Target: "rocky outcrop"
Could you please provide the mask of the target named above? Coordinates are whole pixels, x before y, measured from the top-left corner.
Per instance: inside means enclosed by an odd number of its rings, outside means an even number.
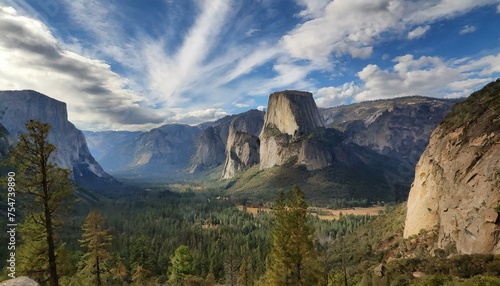
[[[66,107],[65,103],[55,100],[40,93],[33,91],[25,90],[27,91],[0,91],[0,122],[10,134],[9,140],[11,144],[15,143],[19,135],[25,132],[25,124],[31,119],[50,124],[52,128],[48,138],[51,143],[55,145],[57,151],[54,161],[62,168],[67,168],[72,170],[72,177],[76,183],[81,185],[89,189],[99,191],[104,191],[118,183],[115,179],[105,172],[90,153],[83,133],[74,126],[68,119]]]
[[[226,145],[224,141],[221,137],[221,133],[219,128],[213,126],[209,126],[204,130],[201,133],[196,139],[195,146],[196,144],[196,152],[192,160],[194,162],[191,166],[190,173],[195,173],[195,172],[213,168],[222,164],[225,160],[225,155],[224,151]]]
[[[242,171],[260,162],[259,150],[260,146],[259,134],[261,133],[264,120],[264,116],[263,112],[256,110],[252,110],[237,116],[237,117],[232,120],[226,145],[225,162],[222,179],[228,179],[234,177],[237,172]]]
[[[415,173],[415,179],[410,192],[407,205],[408,209],[404,233],[405,238],[417,233],[422,229],[429,230],[434,229],[439,233],[437,247],[442,248],[454,242],[458,251],[465,254],[476,253],[489,253],[500,254],[500,225],[494,214],[499,211],[500,197],[500,79],[472,95],[463,102],[457,104],[433,133],[429,143],[417,165]]]
[[[271,94],[269,100],[268,107],[264,121],[264,126],[260,135],[260,169],[266,169],[278,165],[282,165],[287,163],[300,164],[304,164],[309,169],[319,169],[331,165],[330,156],[326,155],[326,150],[319,148],[317,144],[312,141],[311,134],[323,126],[318,110],[311,93],[298,91],[283,91]]]
[[[280,92],[276,92],[270,95],[268,103],[268,107],[265,116],[264,127],[264,131],[271,129],[276,129],[281,133],[292,136],[292,139],[296,139],[313,131],[320,127],[324,126],[319,114],[316,104],[311,93],[299,91],[282,91]]]
[[[40,286],[37,282],[25,276],[21,276],[16,278],[7,280],[2,282],[0,282],[0,286]]]
[[[191,161],[190,173],[195,173],[197,172],[211,169],[221,165],[225,162],[226,156],[225,154],[226,144],[229,134],[229,128],[231,121],[237,116],[233,115],[234,116],[226,116],[214,122],[202,124],[198,126],[202,131],[200,135],[195,140],[196,151]]]

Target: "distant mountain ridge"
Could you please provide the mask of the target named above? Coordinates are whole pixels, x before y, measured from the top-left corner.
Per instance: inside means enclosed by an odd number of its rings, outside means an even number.
[[[59,167],[70,169],[75,182],[91,190],[105,192],[109,188],[117,185],[118,183],[114,178],[104,171],[91,154],[87,146],[85,138],[82,132],[75,127],[72,123],[68,121],[67,112],[65,103],[58,101],[35,91],[27,90],[21,91],[0,91],[0,122],[8,132],[8,141],[10,146],[15,143],[19,135],[25,133],[25,124],[31,119],[50,124],[52,128],[48,138],[51,143],[55,145],[57,152],[55,157],[55,161]]]
[[[253,110],[240,114],[227,116],[214,122],[181,127],[192,136],[181,144],[173,144],[170,138],[161,134],[157,129],[146,132],[135,133],[123,132],[86,132],[90,148],[99,152],[102,163],[112,174],[145,178],[149,176],[167,180],[197,178],[200,173],[221,172],[212,176],[226,179],[230,179],[258,164],[262,164],[261,157],[268,161],[279,154],[295,161],[298,165],[305,164],[309,170],[325,168],[336,160],[345,166],[362,166],[357,163],[366,160],[372,162],[387,161],[379,163],[393,166],[390,177],[381,179],[397,186],[397,189],[408,188],[414,174],[413,168],[428,142],[432,131],[456,102],[461,101],[416,96],[367,102],[324,109],[317,109],[310,93],[302,92],[295,92],[297,99],[310,98],[310,107],[304,107],[302,102],[286,99],[285,92],[275,94],[282,97],[266,109],[276,113],[264,132],[264,112]],[[292,131],[290,142],[286,141],[279,151],[272,146],[266,154],[262,154],[262,141],[266,142],[282,131],[273,132],[273,128],[280,124]],[[185,164],[163,152],[156,150],[160,146],[167,146],[179,154],[184,154]],[[277,110],[278,105],[289,111]],[[292,152],[290,148],[296,145],[296,150]],[[314,132],[318,127],[324,131]],[[379,153],[379,157],[369,152]],[[262,137],[265,133],[272,136]]]
[[[345,136],[344,142],[365,146],[381,154],[395,157],[404,164],[414,167],[428,143],[431,134],[454,104],[463,100],[462,98],[456,99],[446,99],[418,96],[411,96],[384,100],[375,100],[329,108],[319,110],[327,127],[336,129],[344,132]]]

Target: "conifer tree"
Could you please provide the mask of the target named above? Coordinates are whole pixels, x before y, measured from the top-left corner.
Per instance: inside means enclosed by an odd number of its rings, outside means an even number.
[[[48,263],[47,247],[45,231],[42,225],[35,223],[31,218],[26,218],[19,228],[19,233],[22,243],[18,249],[16,254],[17,258],[17,272],[23,275],[28,276],[41,283],[44,283],[49,280]],[[67,279],[75,270],[64,244],[61,244],[55,251],[59,277],[65,276]]]
[[[132,275],[132,285],[137,286],[147,286],[152,285],[151,281],[149,281],[149,277],[151,276],[151,273],[141,265],[139,265],[135,267],[134,272]]]
[[[237,285],[240,286],[248,286],[253,285],[251,275],[251,266],[249,262],[249,258],[247,257],[243,257],[242,260],[237,280]]]
[[[309,225],[307,221],[307,206],[304,195],[299,187],[295,186],[290,194],[286,198],[282,193],[274,206],[274,210],[275,222],[272,233],[270,260],[270,265],[266,272],[266,285],[286,285],[309,286],[318,284],[318,267],[316,263],[316,254],[312,239],[313,230]]]
[[[191,275],[194,273],[193,264],[193,259],[192,255],[187,246],[181,245],[176,249],[174,253],[170,258],[169,276],[168,280],[169,284],[174,286],[181,285],[184,279],[187,275]]]
[[[228,242],[227,247],[228,248],[225,257],[224,266],[225,280],[225,284],[229,286],[236,286],[237,282],[238,272],[238,268],[237,255],[236,250],[235,252],[236,247],[233,242]]]
[[[26,194],[33,200],[26,218],[39,225],[42,226],[41,230],[46,247],[43,252],[37,253],[32,253],[33,259],[37,259],[41,255],[46,255],[47,259],[47,268],[49,284],[52,286],[59,286],[59,276],[56,258],[56,228],[59,224],[58,216],[64,208],[64,204],[72,193],[71,185],[68,178],[70,173],[70,170],[59,168],[54,162],[54,157],[56,150],[55,146],[48,141],[51,125],[31,120],[25,125],[28,133],[20,136],[19,141],[13,150],[9,162],[16,170],[16,180],[18,187],[18,192]]]
[[[109,272],[107,263],[111,257],[110,253],[108,249],[111,244],[112,237],[106,229],[104,223],[105,221],[103,216],[97,211],[93,210],[87,216],[82,227],[83,233],[83,238],[80,242],[81,246],[88,251],[82,256],[81,264],[82,268],[79,274],[83,278],[90,284],[100,286],[103,284],[103,275]]]
[[[121,258],[118,258],[116,262],[116,266],[112,269],[111,268],[112,277],[114,280],[115,281],[121,285],[125,285],[126,281],[126,279],[129,274],[128,270],[126,266]]]

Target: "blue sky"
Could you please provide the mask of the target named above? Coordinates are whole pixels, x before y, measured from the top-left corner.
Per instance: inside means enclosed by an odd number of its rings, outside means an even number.
[[[40,0],[18,1],[0,0],[0,90],[33,89],[67,103],[70,120],[82,130],[146,130],[161,124],[177,122],[191,124],[211,121],[226,115],[266,106],[269,94],[275,91],[287,89],[307,90],[313,93],[319,107],[327,107],[374,99],[413,95],[444,97],[466,96],[500,75],[500,0],[419,0],[403,1],[381,0],[210,0],[106,0]]]

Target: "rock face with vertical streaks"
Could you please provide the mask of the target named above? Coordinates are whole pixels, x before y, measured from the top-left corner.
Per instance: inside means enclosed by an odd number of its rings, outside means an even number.
[[[310,170],[323,168],[332,164],[328,150],[321,147],[321,144],[317,144],[313,139],[315,131],[324,127],[319,112],[311,93],[299,91],[284,91],[271,94],[269,99],[268,108],[265,116],[263,129],[260,135],[260,159],[261,157],[260,169],[266,169],[278,165],[283,165],[288,163],[305,165]]]
[[[226,148],[226,159],[222,176],[222,179],[229,179],[235,176],[237,172],[242,171],[260,162],[260,157],[259,152],[260,144],[259,135],[262,129],[264,118],[263,112],[256,110],[252,110],[239,115],[233,119],[230,125]]]
[[[417,164],[414,181],[408,199],[408,208],[404,236],[408,237],[424,229],[428,230],[435,229],[439,234],[437,246],[441,248],[455,242],[458,251],[465,254],[478,253],[489,253],[500,254],[500,226],[497,215],[500,203],[500,79],[471,95],[464,101],[455,105],[451,111],[433,133],[426,149]]]

